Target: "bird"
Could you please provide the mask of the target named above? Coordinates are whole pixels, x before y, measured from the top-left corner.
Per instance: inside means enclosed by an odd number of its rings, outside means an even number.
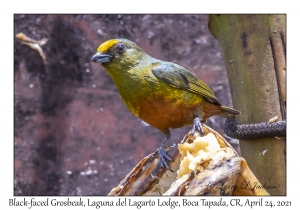
[[[113,80],[122,99],[127,108],[137,117],[159,130],[165,135],[162,143],[158,149],[158,153],[161,165],[170,170],[168,163],[171,159],[165,150],[166,143],[170,139],[171,135],[170,128],[178,128],[189,125],[193,125],[192,132],[198,131],[202,137],[204,134],[202,123],[212,116],[216,115],[230,119],[234,119],[240,112],[232,108],[222,106],[211,89],[201,80],[191,72],[185,68],[175,63],[164,61],[152,57],[146,53],[134,42],[124,38],[109,39],[98,46],[96,53],[92,56],[91,61],[96,63],[100,63]]]

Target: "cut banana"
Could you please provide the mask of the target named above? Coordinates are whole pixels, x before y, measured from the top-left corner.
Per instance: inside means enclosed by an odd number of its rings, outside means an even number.
[[[205,136],[201,137],[197,132],[193,134],[190,132],[185,136],[180,144],[176,147],[169,148],[168,154],[172,158],[172,162],[168,165],[176,172],[172,172],[161,166],[157,152],[150,154],[139,162],[138,165],[131,170],[120,183],[117,187],[113,188],[109,195],[220,195],[269,195],[265,189],[261,188],[256,189],[254,185],[261,185],[249,168],[245,160],[239,156],[230,144],[218,133],[209,127],[204,125]]]

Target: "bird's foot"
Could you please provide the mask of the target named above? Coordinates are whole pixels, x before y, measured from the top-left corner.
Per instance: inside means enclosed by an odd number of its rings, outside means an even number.
[[[201,119],[200,117],[196,117],[194,120],[194,124],[193,126],[192,133],[194,134],[196,130],[199,131],[200,135],[203,136],[205,135],[204,131],[202,126]]]
[[[164,148],[164,144],[163,146],[162,144],[160,148],[158,148],[158,153],[160,160],[161,166],[166,168],[171,171],[174,172],[168,165],[167,161],[170,160],[168,161],[172,160],[172,159],[167,153]]]

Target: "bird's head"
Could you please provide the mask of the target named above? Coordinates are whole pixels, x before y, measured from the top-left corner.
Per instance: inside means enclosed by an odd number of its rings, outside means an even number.
[[[103,43],[98,47],[97,52],[92,58],[91,60],[96,63],[101,63],[104,68],[108,71],[123,71],[128,69],[128,70],[138,64],[143,60],[145,60],[143,57],[148,56],[138,45],[131,41],[126,39],[112,39]]]

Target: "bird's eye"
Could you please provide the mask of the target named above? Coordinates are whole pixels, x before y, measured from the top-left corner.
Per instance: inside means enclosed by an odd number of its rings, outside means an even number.
[[[116,44],[116,52],[119,54],[124,54],[126,51],[126,46],[122,44],[118,44],[117,46]]]

